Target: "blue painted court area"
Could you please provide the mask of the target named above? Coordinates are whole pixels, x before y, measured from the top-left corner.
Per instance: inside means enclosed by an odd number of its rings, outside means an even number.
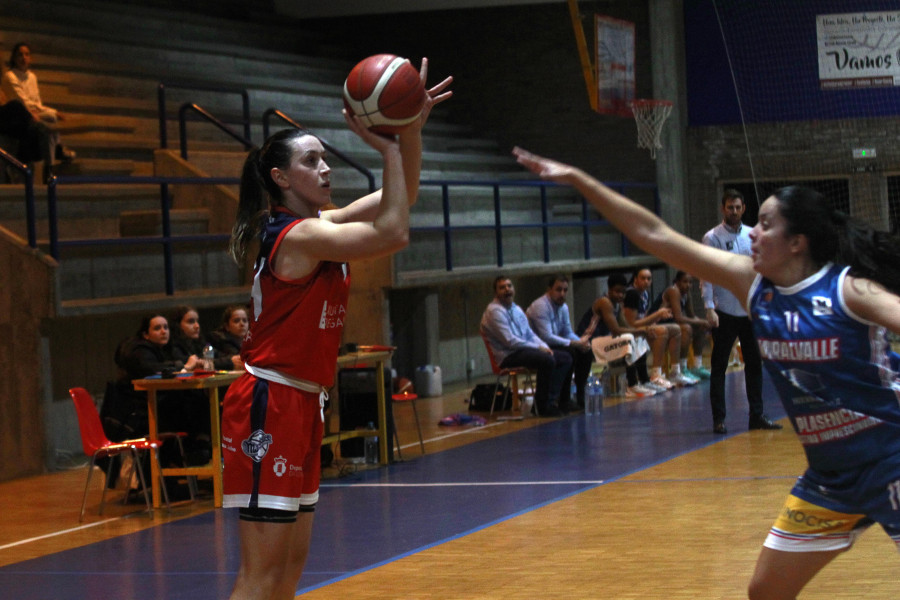
[[[324,481],[315,523],[311,553],[298,593],[397,559],[694,450],[724,439],[711,433],[707,384],[606,408],[600,415],[579,415],[546,422],[534,427],[437,453],[340,479]],[[122,537],[0,568],[0,586],[4,598],[73,600],[103,598],[212,600],[228,597],[238,563],[235,510],[218,510]],[[746,431],[747,409],[742,390],[732,395],[742,399],[729,407],[728,427],[734,434]],[[782,418],[782,408],[769,400],[766,407],[769,417]],[[742,375],[728,377],[728,386],[742,385]],[[763,397],[775,398],[767,381]]]

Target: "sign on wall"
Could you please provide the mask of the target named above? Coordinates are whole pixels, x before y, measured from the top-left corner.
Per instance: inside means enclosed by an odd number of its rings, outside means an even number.
[[[632,113],[629,103],[635,99],[635,23],[600,15],[595,15],[596,51],[597,112],[630,117]]]
[[[826,90],[900,86],[900,11],[886,11],[820,15],[816,15],[817,42],[820,88]]]

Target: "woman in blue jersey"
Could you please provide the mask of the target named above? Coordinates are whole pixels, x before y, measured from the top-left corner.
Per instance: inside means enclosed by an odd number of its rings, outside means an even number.
[[[613,224],[644,250],[664,258],[668,264],[725,287],[746,303],[767,370],[806,452],[809,468],[796,482],[761,551],[749,588],[750,599],[794,599],[811,578],[839,554],[851,547],[858,534],[877,522],[900,548],[900,380],[890,364],[886,332],[900,333],[900,239],[874,231],[828,208],[820,194],[805,187],[781,188],[760,206],[758,224],[751,230],[752,256],[735,255],[700,244],[674,231],[657,216],[574,167],[537,156],[516,147],[513,152],[521,164],[543,178],[575,187]]]

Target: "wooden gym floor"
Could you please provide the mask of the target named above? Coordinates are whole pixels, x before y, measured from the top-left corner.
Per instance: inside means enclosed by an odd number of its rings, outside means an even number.
[[[706,384],[635,401],[607,398],[602,415],[490,422],[484,427],[438,427],[440,417],[465,411],[466,388],[445,389],[445,396],[418,401],[427,454],[420,457],[411,406],[394,407],[404,460],[383,468],[344,467],[323,481],[311,556],[297,592],[305,598],[403,599],[742,598],[763,538],[805,460],[787,421],[785,431],[747,431],[741,371],[728,376],[730,435],[712,435]],[[212,510],[210,497],[157,512],[152,518],[141,512],[142,504],[118,504],[121,492],[110,493],[104,516],[97,516],[101,479],[95,476],[84,525],[77,519],[87,470],[81,468],[0,484],[0,597],[21,600],[226,598],[238,563],[234,511]],[[814,580],[802,598],[900,598],[896,551],[886,534],[874,527]],[[766,382],[767,413],[776,418],[784,416]]]

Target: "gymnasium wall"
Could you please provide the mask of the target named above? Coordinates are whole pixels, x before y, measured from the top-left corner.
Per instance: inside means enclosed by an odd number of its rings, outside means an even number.
[[[448,74],[455,75],[454,99],[440,108],[453,121],[498,142],[503,153],[518,145],[577,165],[602,178],[609,180],[655,182],[655,167],[646,150],[636,148],[636,127],[633,119],[597,114],[590,107],[567,3],[548,4],[424,12],[309,21],[332,31],[346,43],[352,43],[360,57],[375,53],[389,52],[410,57],[415,64],[426,55],[434,66],[428,80],[435,83]],[[593,14],[604,14],[636,23],[637,96],[646,97],[651,94],[650,47],[647,2],[617,0],[609,2],[579,2],[589,47],[593,50]]]

